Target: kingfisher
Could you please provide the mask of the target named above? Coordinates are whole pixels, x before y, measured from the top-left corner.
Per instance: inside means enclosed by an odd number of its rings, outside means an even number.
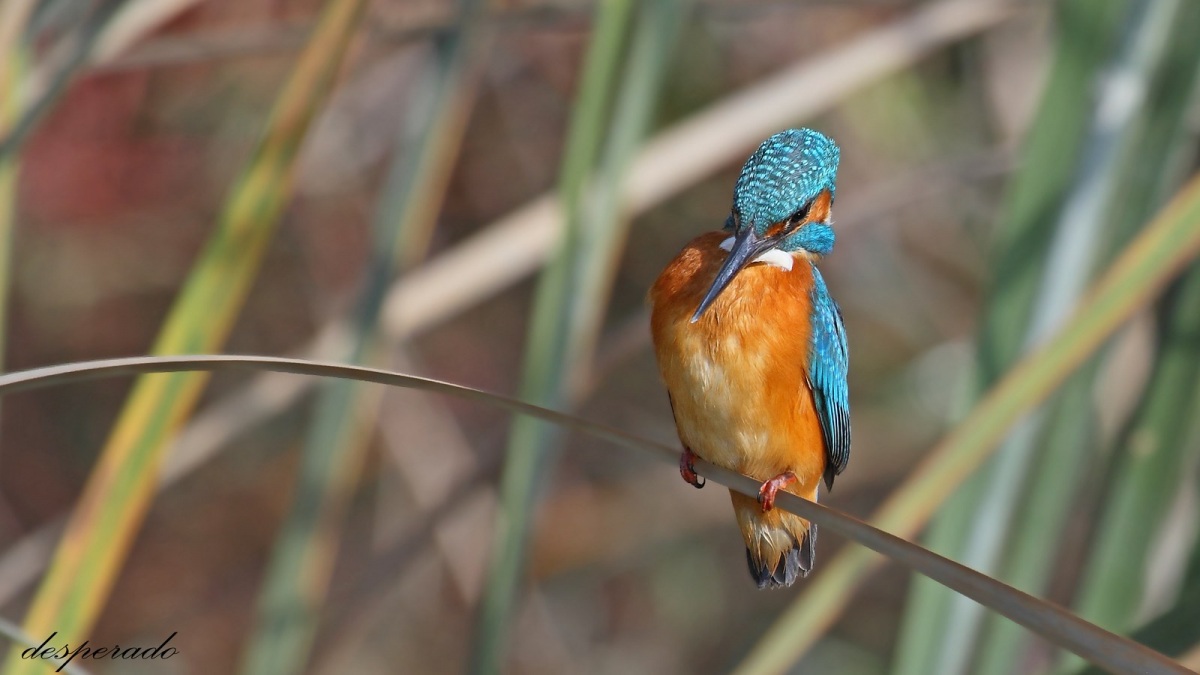
[[[735,515],[745,541],[749,569],[759,588],[787,587],[813,570],[817,525],[773,506],[779,489],[816,502],[822,479],[829,489],[848,463],[850,448],[847,339],[841,314],[815,264],[833,248],[835,238],[831,215],[840,150],[829,137],[809,129],[790,129],[765,139],[744,165],[734,187],[732,208],[722,230],[694,238],[666,267],[650,290],[652,339],[683,449],[679,469],[684,480],[698,488],[704,486],[693,465],[697,457],[762,482],[757,499],[730,490]]]

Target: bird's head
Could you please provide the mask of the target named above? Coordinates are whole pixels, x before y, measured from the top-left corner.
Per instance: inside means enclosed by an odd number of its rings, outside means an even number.
[[[741,270],[753,262],[763,262],[791,269],[794,252],[804,252],[819,256],[830,253],[834,242],[831,215],[840,150],[829,137],[808,129],[791,129],[774,135],[764,141],[745,163],[735,186],[732,212],[724,226],[730,237],[721,245],[729,254],[691,320],[696,321]]]

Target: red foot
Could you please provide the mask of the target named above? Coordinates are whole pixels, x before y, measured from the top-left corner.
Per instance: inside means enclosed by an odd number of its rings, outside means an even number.
[[[792,471],[787,471],[777,476],[764,482],[760,488],[758,499],[762,507],[762,512],[767,512],[773,509],[777,492],[798,479]]]
[[[689,449],[685,447],[680,459],[680,472],[683,479],[688,483],[698,489],[704,487],[706,480],[696,474],[693,464],[697,456]]]

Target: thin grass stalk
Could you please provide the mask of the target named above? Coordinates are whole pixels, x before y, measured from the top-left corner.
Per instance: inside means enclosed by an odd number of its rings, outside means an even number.
[[[305,443],[294,506],[283,525],[268,571],[260,605],[258,624],[243,662],[243,673],[301,673],[306,666],[328,589],[342,525],[366,457],[371,429],[378,414],[382,390],[348,380],[336,380],[323,386],[317,402],[314,422]],[[384,295],[399,261],[418,259],[424,255],[469,118],[481,70],[480,56],[487,51],[478,25],[485,6],[483,0],[466,0],[461,7],[462,23],[458,32],[439,46],[430,83],[435,89],[431,96],[415,97],[424,110],[413,111],[413,124],[395,146],[417,145],[417,151],[396,156],[375,212],[371,259],[366,276],[366,287],[354,314],[352,346],[344,358],[350,362],[379,361],[375,335]]]
[[[1182,178],[1173,170],[1178,156],[1189,156],[1195,144],[1187,139],[1186,116],[1200,62],[1200,43],[1194,39],[1200,27],[1200,6],[1193,3],[1158,3],[1153,11],[1159,12],[1164,35],[1156,35],[1149,54],[1143,54],[1152,77],[1148,78],[1147,103],[1129,131],[1119,177],[1104,210],[1110,222],[1104,258],[1112,258],[1134,235],[1137,227],[1178,185]],[[1056,450],[1039,454],[1029,474],[1014,533],[1019,533],[1007,547],[1002,578],[1023,590],[1040,593],[1048,586],[1081,483],[1100,475],[1108,454],[1096,451],[1096,426],[1094,418],[1094,366],[1089,366],[1069,383],[1055,407],[1041,446]],[[979,648],[978,675],[1000,675],[1025,669],[1028,665],[1017,665],[1031,643],[1029,637],[1006,622],[990,619]],[[1149,553],[1146,548],[1132,548],[1122,557],[1141,558]]]
[[[993,244],[993,284],[986,301],[977,350],[977,383],[986,391],[1020,355],[1026,337],[1060,205],[1073,182],[1085,136],[1084,132],[1094,99],[1093,83],[1110,49],[1126,0],[1066,0],[1057,7],[1058,38],[1054,60],[1038,111],[1022,151],[1021,169],[1013,176]],[[948,644],[944,637],[959,629],[949,620],[955,597],[923,579],[915,578],[905,611],[893,672],[902,675],[923,675],[942,671],[948,662],[961,663],[968,645]],[[953,494],[922,539],[933,549],[958,559],[962,558],[977,526],[975,515],[991,480],[989,470],[972,477]]]
[[[626,50],[627,35],[634,4],[628,0],[608,0],[597,5],[592,36],[569,129],[559,183],[559,198],[565,225],[559,249],[539,279],[526,347],[520,389],[521,398],[547,407],[561,407],[568,397],[568,374],[573,363],[577,363],[579,313],[572,309],[575,304],[588,301],[578,295],[583,283],[582,271],[593,265],[586,244],[591,238],[584,230],[589,226],[584,192],[596,166],[614,97],[616,77]],[[495,537],[468,671],[479,675],[502,670],[509,625],[512,621],[534,506],[545,475],[549,449],[561,437],[551,427],[521,418],[512,423],[500,488]]]
[[[1165,656],[1083,621],[1062,608],[1022,592],[836,510],[783,492],[775,507],[794,513],[971,597],[1114,673],[1187,675],[1187,671]],[[361,366],[276,357],[228,355],[197,355],[193,356],[130,357],[60,365],[0,375],[0,395],[100,377],[150,373],[243,370],[261,370],[324,377],[343,378],[454,396],[465,400],[486,403],[507,411],[543,420],[635,450],[652,452],[657,459],[675,465],[678,451],[674,445],[648,440],[624,431],[519,400],[452,383]],[[759,481],[698,460],[697,472],[724,486],[747,495],[758,495]]]
[[[962,422],[943,438],[901,485],[890,494],[871,520],[877,527],[907,538],[915,535],[955,489],[986,459],[1015,422],[1050,394],[1144,304],[1153,298],[1200,251],[1200,176],[1190,182],[1119,257],[1074,312],[1072,320],[1046,344],[1022,359],[981,401]],[[736,673],[783,673],[827,629],[849,601],[850,595],[881,560],[860,550],[846,550],[833,559],[773,625],[738,667]]]
[[[223,344],[243,303],[290,190],[292,170],[297,149],[316,109],[330,88],[363,3],[359,0],[336,0],[327,5],[310,42],[279,97],[262,141],[241,178],[235,185],[215,230],[172,308],[151,351],[158,354],[216,350]],[[29,634],[46,635],[56,631],[63,640],[75,642],[89,631],[108,595],[153,496],[163,455],[169,440],[193,409],[208,378],[200,375],[182,374],[142,378],[136,383],[80,499],[48,573],[27,616],[26,629]],[[41,672],[38,664],[21,659],[15,650],[9,653],[5,673]]]

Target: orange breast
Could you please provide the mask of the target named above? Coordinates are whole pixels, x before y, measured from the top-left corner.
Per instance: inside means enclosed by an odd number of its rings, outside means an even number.
[[[696,324],[691,318],[727,254],[718,245],[729,235],[716,231],[693,240],[666,268],[651,290],[653,340],[661,372],[671,395],[678,431],[683,443],[699,456],[718,465],[764,481],[790,469],[800,480],[790,491],[807,496],[815,491],[825,464],[824,442],[806,376],[811,330],[810,314],[813,277],[811,261],[799,254],[791,271],[758,262],[741,271]]]

